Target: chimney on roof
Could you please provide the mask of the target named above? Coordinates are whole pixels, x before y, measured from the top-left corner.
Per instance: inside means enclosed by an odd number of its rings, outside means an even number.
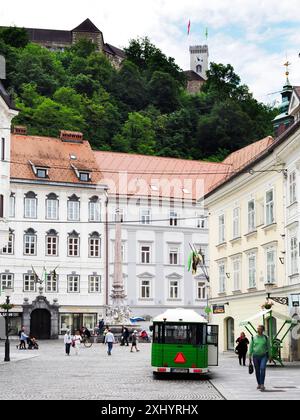
[[[83,141],[83,134],[79,132],[68,131],[66,130],[61,130],[60,133],[60,139],[64,142],[78,143],[82,143]]]
[[[21,135],[25,135],[26,137],[27,133],[27,127],[25,126],[13,126],[12,131],[13,134]]]

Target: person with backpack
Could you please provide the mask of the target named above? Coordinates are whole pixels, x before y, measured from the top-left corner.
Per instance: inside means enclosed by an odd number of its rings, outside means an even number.
[[[249,356],[250,364],[252,363],[252,358],[254,366],[256,375],[257,383],[258,384],[257,389],[261,391],[265,391],[265,384],[266,368],[268,360],[271,361],[271,350],[269,340],[269,338],[264,334],[265,328],[264,326],[260,325],[257,330],[257,335],[253,337],[250,344]]]

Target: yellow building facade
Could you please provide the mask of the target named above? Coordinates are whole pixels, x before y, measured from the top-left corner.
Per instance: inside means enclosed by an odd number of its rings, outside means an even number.
[[[267,297],[266,284],[274,284],[271,297],[289,297],[300,292],[299,283],[291,282],[288,275],[286,248],[286,214],[287,172],[281,154],[288,142],[300,141],[299,129],[274,142],[248,162],[247,157],[249,147],[232,155],[231,160],[237,159],[246,162],[239,171],[214,189],[205,198],[205,204],[209,212],[210,291],[210,304],[220,309],[210,314],[210,322],[219,325],[220,339],[220,351],[233,351],[236,345],[235,341],[244,330],[250,342],[250,334],[240,324],[261,311]],[[290,305],[275,303],[273,307],[274,317],[260,317],[253,321],[255,328],[264,322],[267,334],[279,331],[284,322],[284,317],[290,317],[297,309],[291,309]],[[290,332],[284,342],[282,353],[282,359],[297,359],[300,355],[299,340],[291,346],[292,336]]]

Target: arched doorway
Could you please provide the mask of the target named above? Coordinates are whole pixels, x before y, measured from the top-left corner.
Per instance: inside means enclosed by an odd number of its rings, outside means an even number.
[[[234,319],[230,317],[225,321],[226,323],[226,328],[227,346],[227,350],[232,351],[234,350],[235,346],[235,336],[234,323]]]
[[[273,338],[276,336],[277,332],[277,319],[272,316],[273,317],[268,317],[265,321],[266,335],[267,333],[268,337]]]
[[[31,313],[30,328],[30,334],[31,334],[38,339],[50,339],[51,335],[51,315],[49,311],[45,309],[36,309]]]

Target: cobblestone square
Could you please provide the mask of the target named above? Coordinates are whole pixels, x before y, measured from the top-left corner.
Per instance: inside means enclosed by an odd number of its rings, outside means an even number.
[[[12,351],[10,363],[0,363],[0,399],[12,399],[35,400],[39,399],[104,400],[193,400],[219,400],[223,398],[208,380],[183,380],[171,379],[157,380],[153,378],[150,362],[151,344],[140,344],[141,351],[137,353],[130,353],[130,347],[115,346],[111,357],[107,356],[106,349],[103,344],[95,344],[89,349],[83,347],[77,357],[71,349],[71,356],[67,357],[64,353],[64,346],[62,341],[41,341],[39,351],[17,351],[13,341],[11,347]],[[2,342],[0,347],[1,361],[4,354],[4,346]]]

